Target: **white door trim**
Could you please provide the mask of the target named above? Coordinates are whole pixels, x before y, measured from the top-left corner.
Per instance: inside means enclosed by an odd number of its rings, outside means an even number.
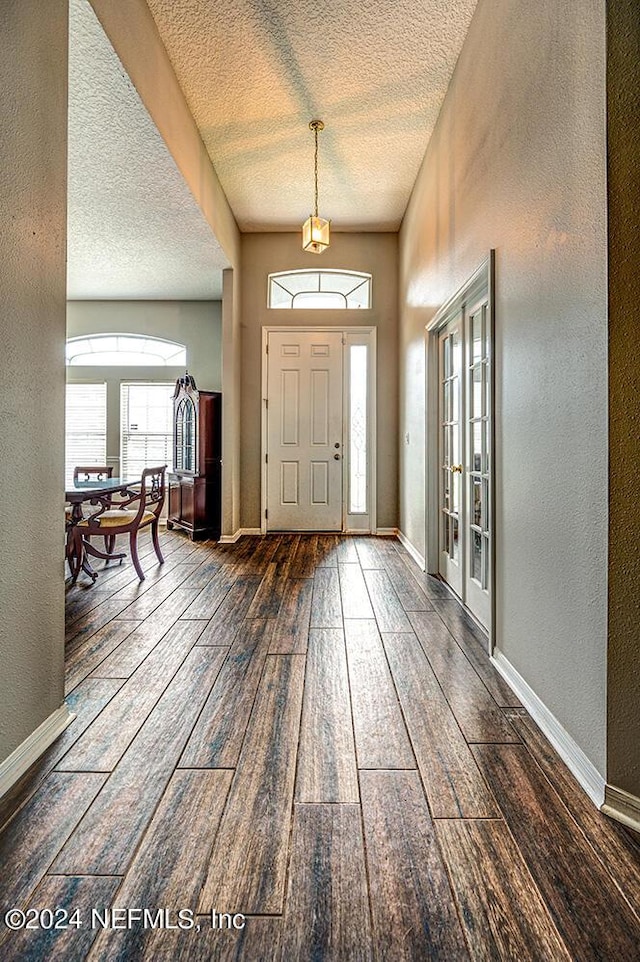
[[[261,533],[266,535],[268,528],[266,515],[267,507],[267,465],[266,456],[268,449],[267,422],[268,360],[267,348],[269,334],[273,332],[310,333],[340,332],[343,337],[344,374],[345,394],[348,383],[348,368],[346,353],[349,346],[349,335],[368,335],[369,354],[368,437],[368,461],[369,523],[366,529],[347,526],[347,504],[349,457],[343,456],[343,486],[342,529],[343,533],[377,533],[377,424],[376,420],[377,400],[377,329],[374,325],[316,326],[294,325],[268,325],[262,327],[261,417]],[[346,452],[344,435],[341,448]],[[346,403],[344,407],[345,417],[347,409]]]
[[[439,478],[438,440],[439,436],[438,351],[439,344],[438,335],[440,330],[449,320],[454,312],[477,298],[478,292],[485,288],[488,292],[488,313],[491,339],[494,355],[491,367],[491,407],[493,414],[491,427],[490,466],[492,480],[490,502],[490,528],[492,583],[490,599],[491,614],[489,636],[489,653],[493,652],[496,645],[496,587],[498,580],[495,531],[497,478],[496,473],[496,436],[495,377],[496,368],[495,349],[495,251],[492,249],[473,274],[440,308],[425,328],[425,510],[426,527],[425,534],[426,558],[426,571],[437,574],[439,567],[439,506],[438,502]]]

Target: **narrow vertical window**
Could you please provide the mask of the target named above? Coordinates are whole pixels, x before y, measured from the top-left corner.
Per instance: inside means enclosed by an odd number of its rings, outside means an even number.
[[[171,383],[146,382],[136,383],[122,382],[121,387],[121,475],[128,479],[139,477],[145,467],[156,466],[166,464],[172,467],[173,417],[173,407],[172,394],[175,386]]]
[[[367,375],[368,349],[366,345],[351,345],[349,356],[349,381],[350,385],[349,424],[349,514],[363,514],[367,512],[367,485],[368,463],[367,438],[368,431],[367,416]]]
[[[75,466],[105,465],[106,461],[106,383],[66,384],[66,442],[65,471],[66,487],[71,485]]]

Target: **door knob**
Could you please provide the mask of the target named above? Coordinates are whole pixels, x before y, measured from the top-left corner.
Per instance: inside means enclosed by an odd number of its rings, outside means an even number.
[[[340,455],[336,453],[335,455],[334,453],[334,460],[340,460]]]
[[[334,446],[337,450],[340,446],[340,443],[338,442],[337,441],[334,445]]]
[[[457,465],[453,465],[451,468],[451,472],[454,473],[462,473],[463,471],[463,466],[464,465],[461,464]]]

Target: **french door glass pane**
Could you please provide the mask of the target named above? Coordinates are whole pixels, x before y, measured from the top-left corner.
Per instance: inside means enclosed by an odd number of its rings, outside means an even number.
[[[484,364],[483,367],[483,381],[484,403],[484,414],[488,415],[490,408],[490,382],[488,365]]]
[[[451,463],[455,464],[459,463],[460,448],[459,447],[459,428],[458,424],[453,424],[451,427]]]
[[[489,552],[489,538],[487,533],[485,533],[482,538],[483,552],[482,584],[483,589],[489,589],[490,555]]]
[[[477,421],[472,424],[472,440],[473,444],[472,459],[472,471],[482,471],[483,467],[482,454],[482,437],[484,426],[482,422]]]
[[[452,511],[456,512],[460,512],[460,473],[452,473],[453,484],[452,482]]]
[[[462,348],[460,332],[457,330],[453,332],[452,339],[452,375],[458,375],[461,373],[462,353]]]
[[[471,417],[478,418],[482,417],[483,412],[482,405],[483,402],[482,365],[478,364],[473,368],[472,377],[472,404]]]
[[[349,435],[349,514],[367,513],[367,463],[368,459],[367,444],[367,355],[368,349],[366,345],[350,345],[350,367],[349,372],[350,382]]]
[[[475,362],[479,360],[482,356],[483,345],[482,332],[482,325],[483,313],[481,309],[472,317],[472,360]]]
[[[473,531],[472,536],[471,572],[471,577],[482,584],[482,565],[483,543],[483,539],[480,533]]]
[[[484,452],[484,460],[483,469],[484,473],[489,473],[490,457],[490,433],[488,427],[488,423],[483,424]]]
[[[452,515],[450,519],[451,525],[451,544],[450,555],[453,561],[459,561],[459,525],[458,518]]]
[[[443,471],[443,506],[446,510],[450,510],[450,483],[451,473],[447,467]]]
[[[482,483],[480,479],[474,478],[472,480],[472,522],[474,525],[481,526],[482,522]]]
[[[490,528],[490,521],[488,489],[488,480],[484,479],[482,483],[482,501],[483,505],[482,526],[484,531],[488,532]]]
[[[451,382],[452,404],[451,420],[454,422],[458,422],[460,417],[459,406],[459,381],[458,377],[454,377]]]

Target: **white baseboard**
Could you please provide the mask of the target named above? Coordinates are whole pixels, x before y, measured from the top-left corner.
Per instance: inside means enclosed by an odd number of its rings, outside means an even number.
[[[640,798],[612,785],[606,784],[605,789],[605,798],[604,803],[601,807],[602,812],[640,834]]]
[[[241,536],[241,528],[234,533],[235,534],[229,535],[221,535],[218,542],[220,544],[233,544],[237,542]]]
[[[398,530],[397,537],[403,546],[419,566],[422,571],[426,571],[426,564],[425,559],[422,554],[418,551],[401,530]]]
[[[21,777],[36,760],[40,757],[59,735],[63,732],[76,716],[70,711],[64,702],[61,707],[56,710],[9,755],[0,765],[0,798],[4,795]]]
[[[378,527],[375,532],[376,536],[387,537],[398,536],[398,529],[394,527],[384,528]]]
[[[262,533],[260,528],[241,528],[231,535],[221,535],[218,543],[223,544],[235,544],[242,536],[255,535],[261,535]]]
[[[605,779],[573,739],[539,697],[500,651],[496,649],[490,659],[498,671],[507,682],[558,753],[587,794],[598,808],[602,806],[605,796]]]

